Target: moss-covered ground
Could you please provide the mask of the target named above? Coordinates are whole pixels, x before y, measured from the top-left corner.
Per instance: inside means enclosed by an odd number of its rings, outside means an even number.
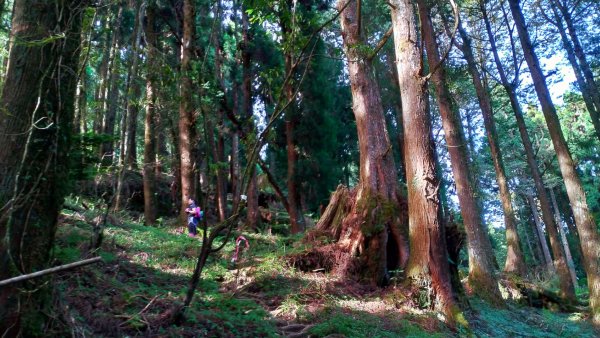
[[[471,308],[467,313],[471,330],[448,328],[435,312],[416,308],[413,302],[403,296],[401,286],[378,289],[335,278],[321,271],[301,272],[289,266],[284,256],[304,249],[298,237],[270,236],[244,232],[251,245],[235,266],[230,261],[235,249],[233,240],[210,257],[191,306],[181,322],[164,325],[164,314],[183,299],[199,252],[201,240],[187,236],[183,228],[169,222],[155,227],[144,226],[125,215],[114,217],[104,230],[103,244],[97,253],[88,253],[88,245],[92,229],[90,224],[97,215],[93,210],[78,212],[64,210],[61,217],[54,254],[54,265],[67,263],[98,254],[103,258],[103,263],[53,275],[55,303],[54,323],[49,335],[96,336],[222,337],[450,337],[468,336],[487,337],[598,337],[582,313],[561,313],[509,303],[503,309],[494,308],[475,298],[470,298]]]

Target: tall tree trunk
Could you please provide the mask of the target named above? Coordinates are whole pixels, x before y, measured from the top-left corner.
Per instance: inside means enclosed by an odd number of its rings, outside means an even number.
[[[242,61],[242,90],[243,96],[242,100],[243,104],[244,125],[246,132],[245,145],[248,150],[253,146],[250,142],[249,135],[256,132],[253,114],[252,76],[251,54],[250,50],[252,42],[248,16],[244,3],[242,6]],[[252,175],[249,182],[247,193],[247,227],[251,229],[257,229],[260,224],[260,214],[258,208],[258,188],[256,176],[256,170],[252,170]]]
[[[460,23],[459,29],[459,33],[463,41],[461,48],[467,62],[468,68],[474,84],[483,118],[491,154],[494,166],[502,204],[506,229],[507,255],[504,271],[522,276],[525,276],[525,263],[523,254],[521,250],[514,212],[510,193],[498,140],[493,114],[491,102],[487,88],[485,88],[473,54],[471,40]]]
[[[2,111],[6,112],[0,120],[0,237],[0,280],[44,269],[48,264],[57,226],[57,220],[68,185],[69,171],[69,155],[73,125],[75,93],[77,84],[76,73],[71,70],[78,68],[79,61],[81,20],[85,5],[83,1],[37,1],[34,7],[30,1],[15,0],[11,36],[23,43],[13,44],[10,53],[10,62],[0,100]],[[23,325],[27,322],[38,322],[50,304],[48,295],[49,291],[43,280],[0,287],[0,333],[4,336],[30,336],[35,333],[39,334],[38,326]]]
[[[141,87],[141,81],[138,70],[140,61],[139,52],[143,25],[141,13],[141,5],[139,2],[136,6],[135,15],[134,33],[132,37],[132,58],[127,91],[126,92],[126,124],[121,127],[126,129],[125,138],[120,141],[125,144],[123,157],[124,157],[123,164],[130,170],[137,170],[137,154],[136,145],[137,123],[138,114],[140,109]],[[152,73],[154,68],[150,68]]]
[[[195,154],[196,132],[196,119],[194,112],[192,100],[191,60],[194,46],[195,26],[195,2],[192,0],[183,0],[183,30],[181,50],[181,57],[180,70],[181,74],[180,81],[179,129],[180,170],[181,172],[181,214],[182,220],[186,218],[185,210],[188,198],[196,198],[195,194],[196,190],[195,183],[195,167],[196,161]]]
[[[600,325],[600,237],[598,233],[596,224],[588,208],[585,192],[563,135],[559,120],[537,57],[533,48],[526,28],[525,21],[520,9],[518,0],[509,0],[509,4],[534,85],[558,159],[559,165],[573,210],[577,226],[581,239],[582,250],[584,254],[584,263],[587,274],[590,293],[590,304],[592,311],[592,320],[595,324]],[[566,299],[574,298],[574,289],[567,272],[566,281],[562,271],[567,267],[563,257],[559,272],[561,279],[561,291]],[[557,241],[558,251],[563,252]],[[570,285],[569,290],[564,289]]]
[[[515,81],[511,84],[507,78],[503,67],[500,60],[485,7],[481,2],[481,7],[489,39],[491,44],[495,62],[499,72],[502,83],[509,97],[519,131],[525,150],[529,168],[535,185],[537,194],[542,211],[542,218],[548,232],[555,260],[553,267],[558,274],[560,283],[562,296],[567,300],[573,300],[575,295],[574,287],[570,281],[570,279],[564,253],[561,248],[557,232],[557,227],[551,206],[535,156],[532,144],[527,132],[523,114],[517,96],[514,84],[519,75],[515,75]]]
[[[421,72],[421,50],[415,38],[417,33],[412,2],[408,0],[390,0],[396,57],[396,62],[402,101],[403,123],[405,127],[404,149],[405,159],[408,194],[410,253],[406,273],[412,284],[448,317],[450,323],[459,320],[460,314],[451,284],[444,230],[439,195],[439,182],[436,172],[435,152],[430,118],[427,103],[427,83]]]
[[[556,6],[551,5],[552,13],[553,11],[554,22],[561,37],[562,43],[565,49],[566,55],[576,77],[577,84],[581,91],[584,102],[591,118],[592,123],[595,129],[596,135],[600,141],[600,114],[598,110],[600,106],[597,107],[594,103],[594,94],[585,79],[580,66],[579,65],[573,47],[565,29],[563,23]]]
[[[565,3],[559,0],[552,0],[553,4],[559,9],[564,19],[567,26],[569,35],[573,44],[573,51],[579,62],[579,65],[585,79],[588,94],[590,95],[595,106],[595,110],[589,112],[598,137],[600,140],[600,90],[594,78],[594,75],[587,60],[583,49],[580,42],[574,25],[570,10]]]
[[[147,55],[146,90],[146,112],[144,128],[144,155],[143,178],[144,202],[144,215],[145,223],[149,225],[155,225],[157,216],[156,207],[156,181],[155,177],[156,151],[156,108],[156,101],[157,77],[154,71],[158,66],[156,49],[158,42],[156,29],[155,25],[156,5],[154,1],[150,0],[146,8],[146,20],[145,31]]]
[[[570,275],[574,286],[578,286],[576,273],[575,271],[575,267],[571,253],[566,236],[564,228],[562,226],[560,218],[560,212],[557,203],[553,188],[550,188],[550,195],[554,210],[555,214],[556,222],[561,238],[561,242],[563,246],[569,270]]]
[[[220,39],[221,32],[220,25],[217,23],[213,37],[213,45],[215,49],[215,76],[223,93],[223,97],[216,111],[216,117],[206,116],[207,125],[209,126],[208,134],[210,146],[212,151],[213,159],[216,165],[216,203],[219,219],[220,221],[224,221],[227,217],[227,186],[226,175],[224,167],[225,163],[224,153],[223,126],[223,118],[224,112],[227,108],[227,95],[222,68],[223,60],[223,52]],[[218,0],[215,9],[214,17],[217,22],[221,21],[221,1]],[[217,132],[215,138],[212,122],[213,117],[216,121],[217,125]]]
[[[534,219],[538,241],[542,249],[544,260],[548,270],[553,271],[554,267],[544,232],[541,223],[539,215],[535,201],[532,195],[528,194],[526,196]]]
[[[109,28],[115,26],[117,22],[117,18],[115,18],[113,22],[111,15],[112,13],[111,6],[108,6],[104,9],[106,17],[103,24],[103,29],[105,37],[103,53],[98,73],[100,73],[100,82],[97,87],[95,97],[96,101],[101,103],[101,109],[96,109],[96,112],[93,123],[93,129],[94,133],[99,134],[102,132],[102,121],[106,106],[109,71],[109,62],[112,51],[113,31]]]
[[[107,135],[112,138],[114,136],[115,126],[119,97],[119,72],[118,68],[120,57],[119,58],[120,42],[122,37],[120,32],[122,21],[123,12],[125,3],[119,5],[117,17],[116,26],[114,27],[112,44],[108,67],[109,73],[106,90],[105,103],[103,108],[104,114],[102,121],[102,126],[101,133]],[[101,164],[104,166],[112,165],[114,160],[114,142],[112,139],[101,145],[100,154]]]
[[[397,193],[395,164],[388,134],[378,85],[374,78],[371,60],[364,58],[356,47],[365,43],[360,34],[356,3],[339,0],[337,6],[341,12],[340,19],[344,50],[348,60],[348,67],[352,96],[353,108],[358,134],[360,159],[359,180],[349,211],[342,220],[337,243],[343,257],[336,271],[345,277],[358,274],[359,278],[373,285],[382,285],[387,282],[390,265],[388,260],[395,256],[402,260],[400,227],[399,198]]]
[[[431,77],[435,86],[435,92],[440,111],[445,136],[450,156],[453,175],[456,183],[456,188],[465,227],[469,257],[469,285],[474,292],[484,298],[488,299],[497,304],[501,303],[501,297],[494,269],[494,258],[490,240],[483,224],[480,207],[475,195],[474,182],[469,166],[469,159],[466,142],[458,110],[453,105],[451,95],[447,86],[444,66],[440,64],[442,61],[439,55],[438,46],[431,21],[429,3],[425,0],[418,0],[419,10],[419,16],[422,24],[423,38],[430,70],[434,72]]]
[[[289,209],[291,231],[292,235],[303,231],[304,222],[299,220],[303,217],[300,209],[299,211],[299,199],[297,187],[296,169],[298,158],[294,134],[297,123],[297,111],[294,99],[293,81],[289,81],[283,89],[287,100],[292,101],[285,114],[285,131],[286,143],[287,165],[287,174],[286,181],[288,193],[287,197]],[[291,45],[292,33],[291,21],[294,14],[291,13],[292,9],[292,1],[285,0],[287,6],[281,10],[279,19],[283,38],[283,45]],[[294,61],[291,48],[286,48],[284,55],[285,73],[288,74],[292,71]]]

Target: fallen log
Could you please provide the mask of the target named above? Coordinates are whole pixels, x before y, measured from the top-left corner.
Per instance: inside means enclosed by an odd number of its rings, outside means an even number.
[[[521,281],[516,281],[514,284],[523,296],[523,300],[530,306],[538,308],[545,308],[553,310],[557,309],[562,312],[584,312],[588,310],[584,303],[578,301],[570,302],[561,297],[558,293],[538,286],[534,284]]]
[[[61,271],[72,269],[78,267],[95,263],[101,262],[101,256],[92,258],[67,264],[58,266],[43,270],[28,274],[22,275],[8,279],[0,281],[0,287],[19,282],[39,277]]]

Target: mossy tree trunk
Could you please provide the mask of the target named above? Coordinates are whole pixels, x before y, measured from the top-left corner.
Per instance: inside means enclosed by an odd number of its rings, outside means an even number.
[[[469,262],[469,277],[468,282],[473,292],[497,304],[501,304],[501,297],[494,269],[495,263],[491,243],[482,220],[480,204],[476,197],[475,180],[469,167],[468,145],[465,139],[459,112],[452,100],[452,96],[447,85],[445,69],[439,54],[439,49],[430,15],[431,9],[431,4],[429,0],[418,0],[419,16],[422,26],[423,37],[429,68],[433,72],[431,76],[435,89],[436,98],[439,108],[455,183],[466,234]]]
[[[406,261],[407,241],[402,235],[401,227],[403,223],[396,183],[396,169],[380,97],[379,87],[374,78],[370,59],[361,54],[358,47],[365,44],[360,34],[356,2],[338,1],[338,9],[343,10],[340,17],[344,47],[347,58],[353,103],[353,109],[356,121],[359,142],[360,162],[360,172],[359,183],[349,198],[342,198],[346,200],[342,213],[326,212],[317,228],[332,230],[337,240],[336,246],[340,257],[335,268],[336,272],[344,276],[354,276],[373,285],[383,285],[387,282],[389,270],[398,268],[403,260]],[[338,220],[327,224],[326,219]]]
[[[410,255],[406,270],[406,274],[411,284],[418,290],[419,298],[429,300],[428,304],[444,313],[450,322],[456,322],[461,317],[451,282],[439,191],[440,183],[436,173],[435,151],[427,100],[427,81],[423,76],[421,48],[416,38],[417,30],[412,0],[391,0],[390,2],[396,57],[396,63],[402,102],[403,125],[405,129],[404,142],[405,165],[408,195],[408,215],[410,246]]]
[[[37,1],[34,5],[30,1],[18,0],[14,4],[14,11],[11,34],[16,42],[11,49],[9,66],[1,98],[0,137],[0,280],[44,269],[48,264],[56,230],[57,220],[64,196],[68,192],[69,164],[68,156],[72,137],[75,93],[77,80],[73,69],[78,69],[81,21],[85,1],[57,1],[53,0]],[[36,280],[25,283],[0,288],[0,334],[4,336],[23,336],[42,335],[41,329],[48,298],[48,290],[43,281]]]

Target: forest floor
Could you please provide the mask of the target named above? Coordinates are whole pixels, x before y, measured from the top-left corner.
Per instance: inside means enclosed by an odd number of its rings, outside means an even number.
[[[182,227],[166,224],[147,228],[124,214],[118,218],[113,216],[105,229],[102,245],[97,253],[104,259],[102,263],[54,275],[55,310],[51,335],[95,336],[225,337],[458,337],[471,335],[482,337],[599,337],[581,313],[561,313],[509,303],[502,309],[494,308],[475,298],[470,298],[471,309],[467,314],[472,331],[449,329],[433,312],[418,309],[411,301],[403,298],[401,286],[376,289],[337,279],[323,272],[302,272],[291,267],[285,256],[305,249],[297,237],[289,237],[246,234],[251,247],[241,255],[237,266],[232,266],[231,258],[235,249],[232,240],[219,252],[210,257],[191,306],[187,311],[183,322],[177,325],[159,326],[161,315],[183,299],[199,252],[201,239],[188,237]],[[60,217],[55,254],[57,266],[96,254],[85,254],[92,232],[92,224],[101,212],[92,210],[77,212],[66,209]]]

